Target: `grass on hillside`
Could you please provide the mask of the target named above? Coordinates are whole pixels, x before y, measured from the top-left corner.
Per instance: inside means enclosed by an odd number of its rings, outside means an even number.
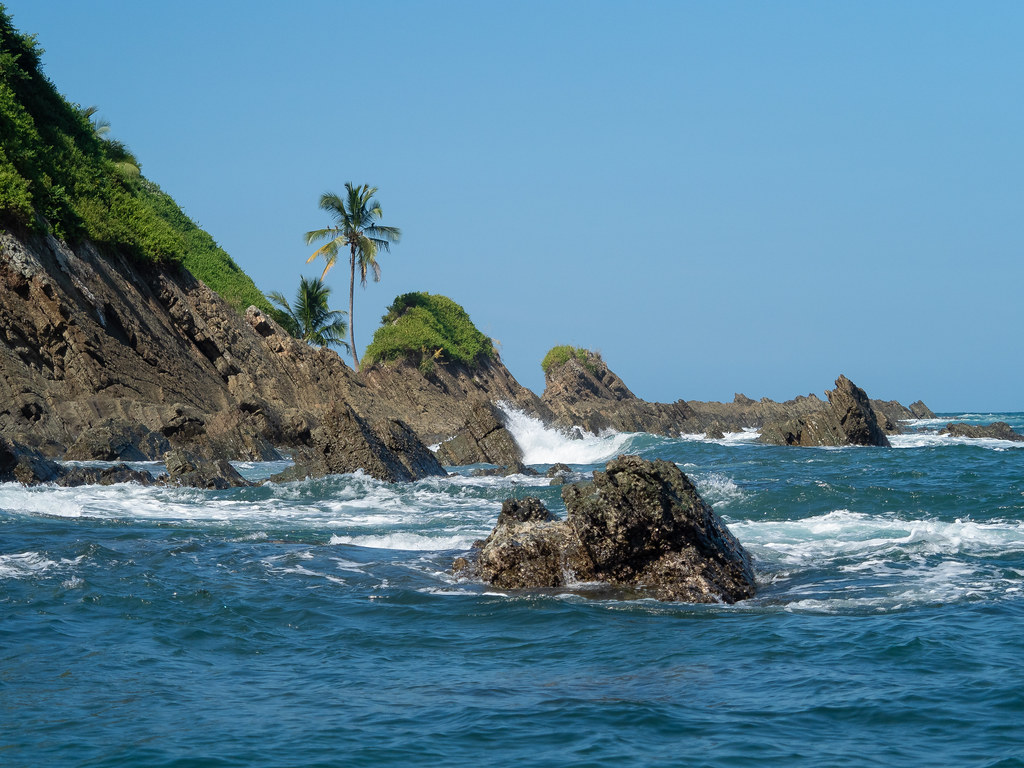
[[[104,138],[82,109],[68,102],[41,72],[41,50],[33,36],[21,34],[13,26],[5,8],[0,3],[0,226],[30,233],[51,233],[70,244],[88,239],[101,248],[117,249],[142,262],[183,267],[214,289],[241,312],[252,303],[269,313],[275,311],[253,282],[216,243],[210,235],[196,226],[170,197],[138,173],[139,162],[122,143]]]

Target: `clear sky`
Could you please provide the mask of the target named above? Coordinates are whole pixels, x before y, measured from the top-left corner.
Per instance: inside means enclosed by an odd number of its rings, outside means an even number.
[[[464,306],[480,329],[500,342],[501,357],[522,384],[543,391],[539,361],[553,344],[595,348],[637,394],[650,400],[731,399],[734,392],[783,399],[829,388],[842,372],[877,398],[924,401],[937,410],[1024,410],[1024,2],[864,2],[283,2],[3,0],[20,31],[38,33],[46,73],[72,102],[96,106],[154,180],[226,249],[263,290],[294,294],[300,274],[319,275],[301,235],[329,223],[316,201],[349,181],[377,186],[386,224],[402,227],[403,241],[381,259],[383,280],[356,293],[356,343],[365,348],[390,300],[413,289],[448,295]],[[342,264],[327,277],[338,309],[347,306],[347,277]]]

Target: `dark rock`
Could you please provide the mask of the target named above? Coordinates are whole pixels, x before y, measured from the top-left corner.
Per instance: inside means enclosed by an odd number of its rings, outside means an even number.
[[[915,418],[920,419],[933,419],[937,417],[933,411],[920,400],[910,404],[909,409]]]
[[[1007,423],[999,421],[986,425],[971,425],[959,422],[952,422],[947,424],[946,428],[942,429],[939,434],[947,434],[954,437],[971,438],[986,438],[1020,442],[1024,442],[1024,435],[1016,432]]]
[[[707,430],[705,434],[705,439],[714,439],[719,440],[724,439],[725,436],[719,423],[715,421]]]
[[[887,434],[898,434],[902,432],[901,422],[915,418],[910,409],[894,400],[886,401],[871,399],[870,404],[875,413],[880,428]]]
[[[19,482],[25,485],[35,485],[47,483],[54,483],[66,487],[86,485],[109,485],[117,483],[131,482],[147,485],[152,484],[153,478],[149,473],[131,469],[125,463],[104,468],[65,466],[45,457],[37,450],[20,445],[0,436],[0,482]]]
[[[513,468],[523,467],[523,453],[504,423],[500,409],[488,402],[478,402],[471,410],[468,421],[455,435],[441,443],[437,452],[438,459],[444,464],[454,466],[462,466],[479,463],[488,463]]]
[[[229,462],[223,459],[211,460],[183,450],[173,450],[166,455],[165,462],[167,473],[167,482],[172,485],[191,487],[213,490],[221,490],[234,487],[248,487],[254,485],[242,477]]]
[[[133,469],[122,462],[113,466],[104,468],[84,467],[75,467],[65,468],[56,481],[58,485],[66,487],[73,487],[85,485],[110,485],[124,483],[133,483],[145,486],[153,485],[154,477],[148,472]]]
[[[545,371],[545,390],[541,399],[554,415],[556,425],[567,428],[577,426],[594,433],[609,429],[628,432],[643,432],[674,436],[694,429],[697,421],[691,408],[682,400],[669,404],[648,402],[636,397],[616,374],[611,371],[600,355],[586,351],[584,361],[572,355],[562,365],[553,365]]]
[[[388,482],[410,482],[429,476],[446,476],[446,472],[432,452],[421,442],[407,425],[400,421],[388,420],[372,425],[346,404],[341,404],[323,418],[320,425],[311,431],[311,445],[297,452],[295,466],[273,477],[274,482],[281,482],[328,475],[351,473],[362,470],[372,477]]]
[[[555,463],[545,472],[545,477],[552,478],[571,473],[571,468],[567,465],[563,463]]]
[[[795,419],[779,422],[768,422],[762,428],[760,441],[769,444],[807,446],[833,446],[856,445],[889,447],[890,443],[878,423],[878,419],[865,392],[841,374],[836,381],[836,389],[827,392],[829,403],[827,407]]]
[[[663,461],[649,462],[634,456],[625,456],[608,463],[605,472],[595,472],[593,483],[570,485],[561,491],[568,513],[565,521],[555,520],[537,498],[506,502],[495,528],[478,552],[476,568],[480,578],[500,588],[563,587],[575,581],[601,581],[666,600],[696,602],[731,602],[752,597],[756,588],[750,557],[675,464]]]
[[[143,461],[158,460],[172,447],[164,435],[141,426],[109,424],[84,431],[68,450],[63,458],[70,461],[88,461],[92,460],[105,461]]]
[[[62,473],[61,467],[55,462],[46,458],[37,450],[20,444],[0,436],[0,482],[18,482],[24,485],[34,485],[56,481]]]

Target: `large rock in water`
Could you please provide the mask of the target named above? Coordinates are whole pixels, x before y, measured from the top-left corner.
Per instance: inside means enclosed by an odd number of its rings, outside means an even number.
[[[506,500],[495,528],[479,550],[476,567],[482,579],[500,588],[563,587],[575,581],[599,581],[632,589],[661,600],[693,602],[733,602],[754,596],[755,581],[751,558],[678,467],[667,461],[648,462],[636,456],[623,456],[608,463],[604,472],[594,472],[594,483],[567,485],[561,493],[568,513],[565,521],[556,520],[537,499]]]
[[[479,463],[489,463],[513,469],[523,469],[523,453],[504,423],[496,406],[483,401],[474,405],[465,426],[453,436],[440,444],[437,454],[438,459],[445,464],[456,466],[462,466]]]
[[[273,477],[278,482],[337,474],[353,473],[361,469],[374,478],[388,482],[410,482],[429,476],[447,476],[446,472],[432,452],[419,439],[409,426],[399,420],[383,420],[372,424],[360,416],[347,404],[340,405],[323,417],[319,426],[310,431],[310,445],[297,453],[295,466]]]
[[[818,411],[784,422],[768,422],[762,427],[760,442],[782,445],[811,446],[835,446],[856,445],[889,447],[890,443],[879,424],[878,418],[865,391],[854,384],[843,374],[835,381],[836,389],[826,392],[829,402],[827,406]]]

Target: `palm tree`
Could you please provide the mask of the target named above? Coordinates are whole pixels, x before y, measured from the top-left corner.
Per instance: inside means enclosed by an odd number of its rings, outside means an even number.
[[[331,214],[335,221],[334,226],[307,232],[304,239],[307,245],[326,240],[308,259],[307,264],[321,256],[325,259],[326,265],[321,276],[321,280],[334,265],[340,250],[345,246],[349,248],[350,270],[349,335],[351,352],[355,369],[360,369],[354,338],[354,290],[356,267],[358,263],[361,283],[365,288],[367,271],[372,269],[375,283],[380,280],[380,266],[376,259],[379,250],[390,251],[390,244],[399,242],[401,234],[399,228],[377,224],[382,212],[379,202],[373,198],[378,188],[367,185],[355,186],[349,181],[345,185],[346,196],[342,198],[332,193],[326,193],[320,197],[319,207]]]
[[[331,289],[322,283],[320,279],[301,277],[294,308],[280,292],[272,292],[266,295],[282,312],[282,324],[291,335],[316,345],[324,347],[332,345],[343,347],[350,346],[344,340],[347,325],[344,311],[329,310],[328,300]]]
[[[96,137],[106,143],[108,153],[115,167],[124,177],[138,177],[141,173],[141,169],[137,159],[122,142],[112,139],[109,135],[111,128],[109,121],[98,116],[98,107],[94,105],[84,108],[79,108],[79,113],[88,120]]]

